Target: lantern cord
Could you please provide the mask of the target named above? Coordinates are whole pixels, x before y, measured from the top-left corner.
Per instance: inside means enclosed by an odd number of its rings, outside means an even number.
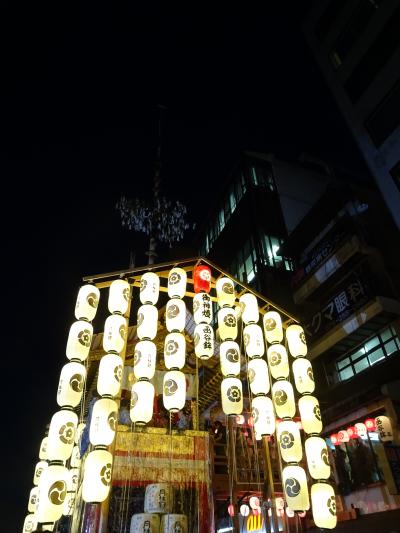
[[[132,450],[137,450],[137,442],[138,438],[136,436],[136,442],[134,447],[129,447],[128,452],[127,482],[126,506],[125,516],[123,521],[124,523],[124,533],[125,533],[128,526],[128,519],[130,500],[129,501],[130,495],[131,481],[132,477],[129,473],[134,472],[134,468],[135,456]],[[131,422],[130,430],[130,434],[133,436],[136,432],[136,423]],[[132,464],[132,470],[131,467],[131,462]]]
[[[170,487],[169,496],[170,502],[169,502],[171,505],[171,500],[173,492],[172,487],[172,453],[173,449],[172,430],[172,413],[173,412],[169,411],[169,432],[170,440],[169,461],[169,483]]]
[[[198,407],[199,403],[199,369],[198,358],[199,357],[195,356],[196,362],[196,425],[199,430],[199,411]],[[199,533],[200,515],[200,492],[202,483],[199,479],[199,484],[196,491],[197,495],[197,532]],[[204,451],[204,461],[206,460],[205,449]],[[207,479],[206,475],[203,480]],[[193,414],[192,419],[193,421]]]

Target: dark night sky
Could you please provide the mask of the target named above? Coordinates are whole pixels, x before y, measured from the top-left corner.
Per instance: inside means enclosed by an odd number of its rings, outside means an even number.
[[[157,103],[168,106],[164,150],[164,191],[187,202],[193,220],[201,221],[198,197],[194,202],[194,189],[201,185],[203,203],[212,198],[212,192],[243,149],[271,152],[294,158],[303,150],[363,172],[364,166],[310,54],[300,32],[301,2],[248,2],[239,9],[226,2],[179,3],[133,2],[120,0],[112,3],[6,2],[0,9],[0,36],[3,53],[2,65],[0,162],[3,188],[3,303],[8,325],[3,330],[3,380],[9,383],[5,397],[5,452],[6,472],[0,530],[9,532],[21,529],[42,432],[57,407],[55,399],[60,368],[65,362],[65,344],[81,276],[127,267],[130,248],[136,248],[141,263],[142,241],[121,228],[114,206],[120,194],[149,196],[157,137],[156,133]]]

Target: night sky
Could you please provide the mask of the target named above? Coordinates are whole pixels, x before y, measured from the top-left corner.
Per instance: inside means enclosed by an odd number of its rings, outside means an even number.
[[[309,2],[249,2],[236,9],[232,3],[216,2],[178,3],[134,2],[121,0],[112,3],[4,2],[0,10],[2,57],[0,165],[2,175],[3,269],[3,308],[7,326],[3,328],[3,380],[6,384],[2,438],[5,449],[2,458],[5,463],[0,531],[9,532],[21,530],[40,442],[46,424],[57,409],[56,392],[60,370],[65,361],[65,346],[81,276],[127,268],[130,250],[137,250],[137,265],[144,264],[143,239],[121,228],[115,204],[121,194],[150,198],[154,159],[157,143],[157,103],[167,106],[163,152],[163,192],[187,203],[191,220],[199,225],[214,194],[243,149],[270,152],[292,159],[305,151],[363,173],[363,163],[303,39],[299,21]]]

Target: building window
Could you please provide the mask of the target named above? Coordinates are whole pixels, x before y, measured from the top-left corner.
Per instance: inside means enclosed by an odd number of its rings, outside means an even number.
[[[319,19],[316,24],[315,29],[315,35],[319,41],[324,41],[325,37],[329,31],[333,26],[341,11],[346,4],[346,0],[331,0],[328,6]]]
[[[230,267],[230,271],[234,277],[235,277],[239,280],[249,284],[255,280],[257,272],[257,259],[252,239],[249,239],[242,248]]]
[[[256,186],[265,187],[269,189],[274,192],[276,188],[271,165],[266,165],[262,166],[250,166],[250,173],[251,183]]]
[[[293,266],[291,261],[286,258],[282,258],[278,253],[280,248],[283,243],[283,240],[277,237],[263,235],[261,241],[262,241],[263,259],[263,264],[272,267],[279,268],[287,270],[293,270]]]
[[[400,81],[399,79],[392,89],[367,120],[365,124],[367,130],[376,146],[379,147],[393,132],[396,128],[400,126]]]
[[[357,102],[392,56],[398,47],[399,42],[398,38],[400,23],[400,5],[388,19],[388,20],[375,40],[360,61],[349,77],[344,85],[346,91],[350,99],[353,103]]]
[[[354,352],[350,353],[336,361],[336,369],[340,381],[345,381],[352,378],[355,375],[367,369],[377,363],[384,360],[400,349],[400,342],[393,325],[385,329],[377,335],[367,341]]]

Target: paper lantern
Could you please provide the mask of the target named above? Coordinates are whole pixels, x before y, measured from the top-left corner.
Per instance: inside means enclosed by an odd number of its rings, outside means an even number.
[[[114,400],[107,398],[100,398],[95,403],[93,407],[89,431],[89,439],[91,444],[95,446],[101,445],[102,446],[108,446],[113,442],[118,422],[118,405]]]
[[[134,352],[134,375],[138,380],[142,378],[149,379],[149,380],[154,376],[155,372],[157,349],[155,343],[151,341],[146,340],[140,341],[136,344]]]
[[[245,517],[249,516],[250,512],[249,506],[246,504],[242,504],[240,507],[240,514],[244,517]]]
[[[44,460],[48,459],[47,458],[47,451],[48,441],[48,437],[44,437],[41,442],[39,450],[39,459]]]
[[[127,312],[129,304],[130,296],[130,286],[128,282],[121,279],[119,279],[112,282],[109,289],[108,308],[110,313],[115,313],[123,315]]]
[[[194,333],[194,344],[195,352],[196,356],[202,359],[208,359],[213,356],[214,352],[214,333],[213,329],[210,325],[206,324],[200,324],[195,326]]]
[[[229,307],[233,307],[235,300],[234,282],[230,278],[226,277],[222,277],[216,281],[216,285],[217,301],[219,306],[222,307],[228,306]]]
[[[260,501],[258,497],[256,496],[251,496],[249,499],[249,504],[252,509],[259,509],[260,507]]]
[[[252,415],[254,426],[255,431],[260,437],[266,435],[272,435],[275,430],[275,415],[274,411],[273,404],[270,398],[266,396],[258,396],[253,398],[251,403],[252,409]]]
[[[329,479],[331,471],[329,460],[328,450],[324,438],[313,436],[307,438],[305,442],[305,451],[307,460],[308,470],[313,479]]]
[[[227,415],[237,415],[242,413],[243,407],[243,400],[242,383],[239,378],[232,377],[228,377],[223,379],[221,383],[221,390],[222,406],[223,412]]]
[[[133,423],[140,425],[146,424],[151,421],[153,414],[153,407],[155,391],[153,384],[147,381],[138,381],[132,386],[130,408],[130,417]]]
[[[311,393],[315,390],[315,385],[312,366],[310,360],[303,358],[297,358],[293,363],[292,368],[296,387],[297,391],[301,394],[307,393]]]
[[[186,515],[176,514],[164,514],[161,518],[161,522],[160,533],[188,533],[188,526],[187,519]]]
[[[93,285],[86,285],[81,287],[78,293],[75,310],[75,317],[79,320],[83,319],[87,321],[92,321],[96,314],[100,297],[100,292],[98,288]]]
[[[127,322],[126,318],[120,315],[111,315],[106,319],[104,327],[103,344],[103,349],[107,352],[120,353],[124,350],[125,343],[127,336]]]
[[[159,515],[155,514],[145,513],[138,513],[131,516],[130,533],[144,532],[149,533],[159,533],[160,529],[160,520]]]
[[[387,442],[393,440],[393,433],[391,421],[389,417],[385,416],[378,416],[375,419],[376,432],[377,430],[379,437],[382,442]]]
[[[244,327],[243,334],[244,343],[247,355],[251,358],[254,357],[262,357],[265,351],[264,342],[262,331],[261,327],[256,324],[250,324]]]
[[[314,483],[311,488],[311,498],[313,519],[317,527],[325,529],[334,529],[337,523],[336,510],[336,500],[333,488],[328,483]]]
[[[25,518],[23,526],[23,533],[31,533],[37,530],[38,522],[35,514],[28,514]]]
[[[248,363],[248,378],[252,394],[256,395],[261,394],[268,394],[270,387],[268,368],[266,361],[260,358],[253,358]]]
[[[259,312],[257,298],[251,293],[244,293],[239,299],[239,303],[241,311],[241,315],[242,319],[245,324],[257,323],[259,319]]]
[[[149,304],[154,305],[157,303],[159,296],[160,280],[158,275],[152,272],[147,272],[141,276],[140,285],[140,291],[139,296],[141,304]]]
[[[234,341],[225,341],[220,344],[220,359],[221,371],[224,376],[235,376],[240,374],[240,368],[241,364],[240,359],[240,349],[238,344]]]
[[[274,344],[269,347],[267,351],[267,355],[268,363],[271,374],[274,379],[287,378],[289,375],[289,363],[287,354],[286,350],[284,346],[280,344]]]
[[[284,488],[284,492],[286,497],[286,501],[288,506],[295,511],[299,511],[308,510],[310,506],[308,491],[306,474],[303,468],[299,466],[294,466],[290,465],[283,468],[282,473],[282,484]]]
[[[170,298],[182,298],[185,296],[187,280],[187,275],[186,271],[178,267],[174,267],[176,268],[171,269],[169,273],[168,280],[168,294]]]
[[[186,343],[185,336],[181,333],[174,332],[166,335],[164,345],[164,359],[165,365],[167,369],[179,369],[183,368],[185,364],[186,354]]]
[[[112,474],[112,468],[113,458],[111,453],[102,449],[95,449],[88,454],[84,466],[84,472],[82,486],[82,497],[85,502],[90,503],[96,503],[103,502],[108,496],[110,489]]]
[[[211,298],[207,293],[197,293],[193,298],[193,314],[194,320],[196,324],[204,323],[209,324],[212,322],[213,316],[213,310]]]
[[[295,421],[289,420],[284,420],[277,425],[277,441],[278,439],[281,455],[283,460],[288,463],[301,461],[303,455],[301,438],[299,430]]]
[[[367,432],[367,429],[364,423],[356,423],[355,426],[355,428],[359,437],[363,437],[366,436]]]
[[[137,317],[137,334],[140,340],[153,340],[156,336],[157,332],[158,318],[158,310],[154,305],[146,304],[139,307]]]
[[[86,426],[86,424],[82,422],[78,424],[75,434],[75,436],[74,440],[75,444],[79,444],[81,439],[82,434]]]
[[[67,492],[66,498],[65,498],[63,506],[63,515],[66,516],[72,516],[75,508],[76,494],[75,492]]]
[[[80,450],[78,445],[74,445],[70,460],[70,466],[73,468],[79,468],[81,464],[81,459]]]
[[[275,409],[277,416],[282,418],[287,417],[291,418],[295,415],[296,409],[294,397],[293,387],[288,381],[284,380],[280,380],[275,382],[272,386],[272,397],[274,404]]]
[[[370,418],[365,420],[365,425],[367,429],[367,430],[372,432],[376,430],[375,419]]]
[[[319,403],[315,397],[310,395],[306,395],[301,397],[298,402],[299,410],[304,431],[308,434],[316,433],[320,433],[323,427],[322,422]]]
[[[109,396],[116,397],[120,390],[123,371],[123,362],[121,357],[116,354],[107,354],[101,358],[99,366],[97,385],[97,391],[100,396]]]
[[[307,355],[307,346],[304,331],[300,325],[294,324],[287,327],[286,332],[286,336],[288,343],[289,350],[290,354],[294,357],[298,357]]]
[[[211,286],[211,270],[208,266],[204,265],[199,265],[194,268],[193,275],[194,293],[204,292],[209,293]]]
[[[86,369],[84,365],[76,362],[70,362],[63,366],[60,377],[57,393],[57,402],[60,407],[68,406],[75,407],[80,403],[84,388],[86,377]]]
[[[70,329],[67,342],[66,353],[68,359],[75,359],[83,362],[88,356],[92,340],[93,332],[93,328],[91,324],[82,320],[73,323]]]
[[[337,434],[338,442],[341,443],[345,443],[350,441],[349,435],[348,434],[346,430],[340,430]]]
[[[80,473],[80,469],[78,468],[72,468],[68,470],[67,483],[67,491],[71,492],[74,491],[74,492],[77,490],[78,486]]]
[[[186,396],[186,381],[184,373],[180,371],[170,371],[165,373],[163,383],[163,403],[165,408],[169,411],[175,412],[184,408]]]
[[[47,456],[49,461],[64,461],[70,458],[74,444],[74,439],[79,417],[72,411],[63,409],[55,413],[51,419],[48,437]]]
[[[63,505],[67,492],[67,483],[68,471],[66,467],[59,465],[50,465],[42,474],[38,488],[38,503],[36,513],[36,517],[39,523],[44,522],[55,522],[61,518],[63,510]]]
[[[35,512],[37,507],[38,501],[38,487],[36,486],[31,489],[28,501],[28,512],[33,513]]]
[[[238,333],[237,320],[235,312],[232,308],[227,307],[221,308],[218,312],[218,322],[219,334],[222,341],[231,340],[235,340]]]
[[[358,435],[355,427],[353,426],[349,426],[346,430],[350,439],[354,439],[358,437]]]
[[[47,462],[42,460],[37,463],[35,467],[34,475],[33,479],[33,483],[36,487],[38,485],[42,474],[43,474],[44,470],[48,468],[48,464]]]
[[[290,518],[293,518],[295,514],[293,509],[289,508],[291,507],[286,507],[285,511],[287,516]]]
[[[330,437],[329,437],[333,445],[336,446],[340,444],[338,436],[338,434],[331,434]]]
[[[268,343],[280,343],[283,339],[283,334],[282,321],[280,316],[278,312],[273,311],[269,311],[264,314],[263,319],[263,325],[265,337]]]
[[[156,513],[160,514],[172,512],[173,500],[173,489],[171,484],[163,483],[154,483],[146,486],[145,492],[144,505],[144,509],[145,513]]]
[[[165,317],[166,315],[166,327],[169,332],[181,332],[184,330],[186,322],[186,305],[184,301],[179,299],[172,299],[167,302]]]

